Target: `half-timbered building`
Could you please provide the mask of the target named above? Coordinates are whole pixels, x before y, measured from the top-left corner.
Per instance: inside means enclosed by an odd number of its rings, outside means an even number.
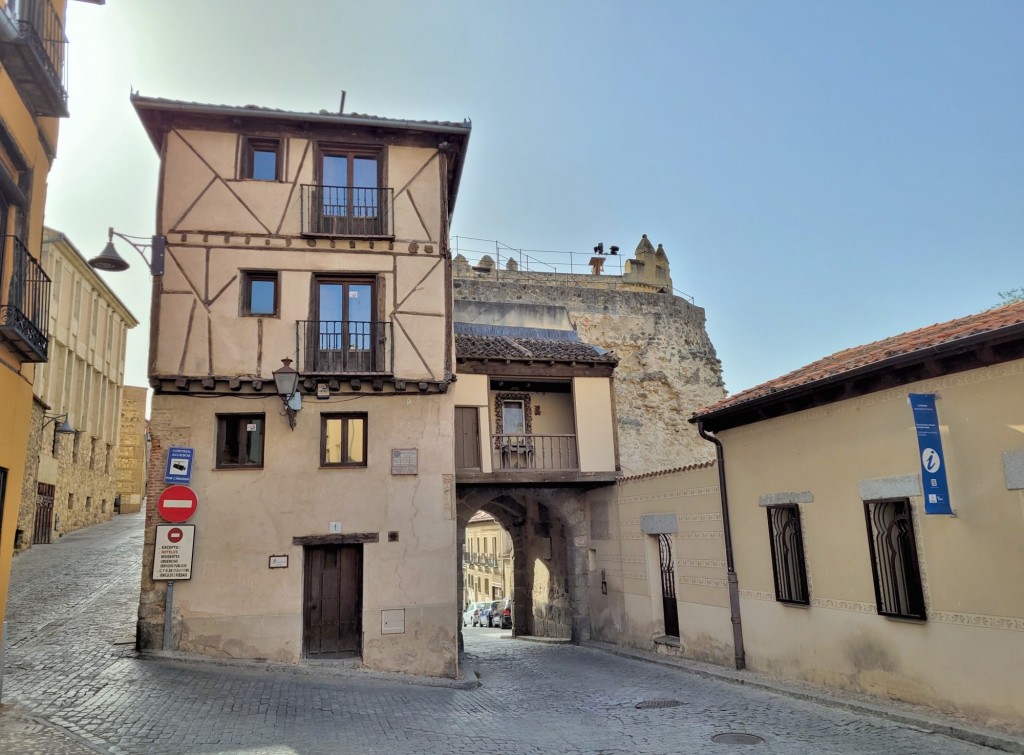
[[[449,676],[457,674],[457,634],[455,486],[451,263],[447,239],[470,129],[469,122],[410,121],[341,113],[295,113],[264,108],[206,105],[137,96],[132,101],[161,159],[157,215],[158,235],[166,239],[163,258],[155,257],[149,374],[153,390],[150,501],[165,487],[165,460],[170,447],[193,449],[190,484],[198,498],[191,579],[173,583],[153,579],[152,562],[160,515],[150,506],[139,623],[139,645],[215,656],[287,660],[355,657],[370,668]],[[295,389],[275,385],[275,374],[299,378]]]

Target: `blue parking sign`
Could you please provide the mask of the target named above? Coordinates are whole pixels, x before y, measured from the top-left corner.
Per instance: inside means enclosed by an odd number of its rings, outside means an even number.
[[[165,473],[165,482],[169,483],[186,484],[190,483],[195,450],[191,448],[171,447],[168,451]]]

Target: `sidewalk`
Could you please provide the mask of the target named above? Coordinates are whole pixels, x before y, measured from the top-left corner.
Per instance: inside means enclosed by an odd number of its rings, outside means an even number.
[[[707,663],[675,658],[648,651],[595,641],[587,641],[583,645],[617,656],[673,668],[705,678],[754,687],[827,706],[876,716],[927,732],[935,732],[968,742],[1011,753],[1024,753],[1024,737],[1008,732],[979,727],[964,719],[921,706],[830,689],[811,684],[781,679],[769,675],[748,671],[740,671]]]

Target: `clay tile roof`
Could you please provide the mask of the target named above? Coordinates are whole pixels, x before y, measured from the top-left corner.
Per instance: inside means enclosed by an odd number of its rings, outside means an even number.
[[[932,325],[867,344],[840,351],[782,376],[743,391],[697,411],[694,416],[701,417],[763,398],[770,395],[808,386],[855,371],[870,370],[871,365],[883,369],[884,362],[901,357],[911,358],[916,353],[954,344],[959,340],[1007,329],[1024,330],[1024,302],[1018,302],[946,322]]]
[[[459,358],[486,359],[503,359],[572,362],[593,362],[616,363],[617,359],[612,352],[602,352],[592,345],[577,341],[499,336],[488,336],[456,334],[456,353]]]
[[[694,463],[688,465],[653,471],[620,477],[616,481],[617,485],[626,482],[664,476],[700,469],[704,469],[714,467],[717,462],[714,460]]]

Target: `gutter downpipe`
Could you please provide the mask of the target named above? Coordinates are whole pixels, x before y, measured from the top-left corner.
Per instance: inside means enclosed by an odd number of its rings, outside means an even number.
[[[735,656],[735,669],[745,670],[745,658],[739,600],[738,579],[735,570],[725,471],[724,449],[720,440],[705,431],[702,420],[697,420],[697,427],[699,435],[716,446],[716,451],[726,553],[728,584]]]

